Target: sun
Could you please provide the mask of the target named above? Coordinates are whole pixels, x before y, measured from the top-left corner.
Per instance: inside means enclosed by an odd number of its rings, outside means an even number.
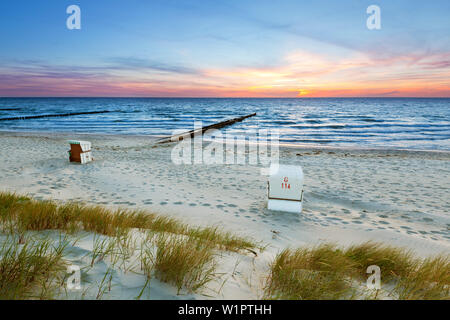
[[[300,96],[304,96],[310,94],[310,91],[302,89],[300,89],[298,94],[299,98]]]

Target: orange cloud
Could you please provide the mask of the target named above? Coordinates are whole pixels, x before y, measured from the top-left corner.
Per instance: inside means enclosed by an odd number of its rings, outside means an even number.
[[[359,96],[391,96],[430,97],[435,96],[450,97],[450,61],[448,53],[432,55],[410,55],[379,59],[373,59],[358,53],[354,53],[342,59],[332,58],[301,51],[292,53],[286,56],[281,66],[268,68],[245,68],[230,70],[207,70],[203,73],[212,81],[216,81],[224,87],[242,92],[247,92],[247,96],[300,97],[313,97],[336,96],[350,97]],[[222,90],[214,90],[219,95]]]

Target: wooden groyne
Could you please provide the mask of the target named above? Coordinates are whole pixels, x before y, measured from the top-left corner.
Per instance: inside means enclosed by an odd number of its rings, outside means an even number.
[[[17,107],[0,107],[0,111],[14,111],[21,110],[21,108]]]
[[[256,116],[256,112],[251,114],[227,120],[217,123],[193,130],[180,134],[168,137],[162,138],[163,139],[157,141],[156,143],[166,143],[178,141],[188,137],[193,138],[195,134],[196,135],[200,134],[203,135],[205,131],[212,129],[219,129],[233,124],[244,120],[251,117]]]
[[[65,117],[81,115],[98,114],[112,112],[107,110],[103,110],[103,111],[80,112],[76,113],[54,114],[35,115],[31,116],[22,116],[14,117],[0,118],[0,121],[7,121],[20,120],[37,119],[41,118],[60,117]]]

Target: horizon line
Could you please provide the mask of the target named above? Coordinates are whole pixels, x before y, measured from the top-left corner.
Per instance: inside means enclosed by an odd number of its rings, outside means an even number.
[[[383,99],[444,99],[450,99],[450,96],[442,96],[430,97],[424,96],[420,97],[414,96],[415,97],[403,96],[396,97],[376,96],[357,96],[353,97],[337,96],[311,97],[250,97],[222,97],[212,96],[208,97],[198,96],[173,97],[167,96],[150,96],[146,97],[140,96],[0,96],[0,99],[13,98],[13,99],[22,98],[44,98],[91,98],[126,99],[192,99],[335,99],[339,98],[344,99],[368,99],[372,98]]]

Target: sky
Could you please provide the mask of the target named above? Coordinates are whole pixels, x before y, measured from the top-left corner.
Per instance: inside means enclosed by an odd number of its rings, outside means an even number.
[[[0,1],[0,96],[143,97],[450,97],[450,0],[369,0],[313,1],[291,0],[268,1],[264,0],[108,0],[49,0],[31,1]],[[69,30],[65,23],[70,15],[65,12],[69,5],[79,5],[81,12],[81,30]],[[381,11],[381,30],[368,30],[366,22],[370,15],[366,11],[370,5],[378,5]]]

